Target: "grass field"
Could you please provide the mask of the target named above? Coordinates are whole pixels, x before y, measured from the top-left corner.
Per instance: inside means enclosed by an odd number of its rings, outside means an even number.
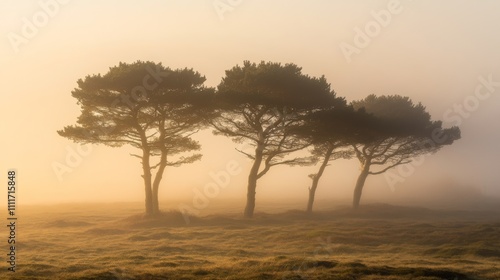
[[[279,213],[257,213],[253,220],[244,220],[238,213],[216,214],[191,219],[189,226],[178,212],[167,212],[161,218],[147,219],[141,216],[142,205],[122,204],[89,205],[30,206],[21,208],[17,231],[17,271],[13,273],[2,268],[0,279],[297,279],[500,279],[500,215],[496,212],[450,212],[372,204],[355,211],[347,208],[318,212],[311,216],[301,211],[287,211]]]

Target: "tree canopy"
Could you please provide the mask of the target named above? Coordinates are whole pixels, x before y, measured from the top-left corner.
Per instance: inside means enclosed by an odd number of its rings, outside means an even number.
[[[361,165],[361,171],[356,184],[353,200],[353,206],[358,208],[363,187],[368,175],[374,175],[381,174],[394,167],[411,162],[412,158],[424,154],[436,152],[446,145],[450,145],[456,140],[460,139],[460,131],[458,127],[442,128],[442,121],[432,121],[430,115],[422,104],[414,104],[410,98],[397,95],[381,96],[370,95],[362,100],[352,102],[352,106],[357,109],[362,109],[376,117],[376,121],[372,123],[372,129],[365,129],[364,143],[355,143],[351,145],[355,154]]]

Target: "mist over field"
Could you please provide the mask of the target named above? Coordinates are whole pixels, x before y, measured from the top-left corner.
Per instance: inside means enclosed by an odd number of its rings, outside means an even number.
[[[0,276],[9,279],[496,279],[500,276],[498,266],[500,225],[497,212],[432,211],[422,208],[401,207],[378,204],[368,205],[355,212],[343,207],[318,212],[312,217],[301,211],[288,211],[288,204],[265,208],[267,213],[258,213],[252,220],[242,219],[237,205],[219,200],[219,207],[202,218],[191,217],[188,225],[180,212],[167,212],[159,219],[142,219],[137,214],[144,208],[138,203],[92,204],[72,204],[48,206],[26,206],[23,211],[22,242],[19,243],[20,265],[14,276],[5,270],[0,271]]]
[[[500,175],[498,171],[500,102],[500,1],[323,0],[307,1],[300,0],[106,1],[21,0],[0,2],[0,105],[0,171],[4,198],[0,203],[5,218],[0,245],[0,279],[365,279],[500,279]]]

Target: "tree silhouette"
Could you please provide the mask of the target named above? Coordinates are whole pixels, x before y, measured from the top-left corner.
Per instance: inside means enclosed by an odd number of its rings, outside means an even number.
[[[320,179],[330,162],[339,159],[349,159],[355,154],[350,147],[355,144],[367,142],[368,130],[373,129],[374,117],[361,110],[354,110],[352,106],[347,106],[343,103],[333,107],[316,111],[309,114],[301,125],[293,130],[299,137],[309,138],[313,145],[310,158],[313,163],[321,162],[317,172],[309,175],[312,181],[309,190],[309,197],[306,210],[309,214],[312,212],[315,195]]]
[[[446,145],[450,145],[456,140],[460,139],[460,128],[454,127],[443,130],[441,121],[432,121],[430,115],[422,104],[414,104],[410,98],[397,95],[387,96],[380,96],[370,95],[363,100],[352,102],[352,106],[357,109],[362,108],[368,113],[372,114],[377,118],[377,123],[372,123],[371,127],[364,130],[365,143],[352,144],[352,148],[361,165],[361,171],[355,186],[353,198],[353,207],[358,208],[364,185],[368,176],[381,174],[399,165],[410,163],[412,158],[424,154],[436,152]],[[373,170],[378,165],[379,169]]]
[[[254,161],[248,176],[247,199],[244,216],[250,218],[254,212],[257,181],[265,175],[273,166],[282,165],[297,165],[310,163],[307,159],[298,157],[293,158],[287,157],[290,153],[303,149],[311,144],[307,139],[298,137],[291,132],[291,128],[301,123],[305,114],[311,110],[330,106],[338,101],[325,78],[313,78],[301,73],[301,68],[293,64],[282,65],[278,63],[264,62],[257,64],[246,61],[242,67],[236,66],[229,70],[218,87],[218,91],[215,97],[216,110],[219,115],[210,124],[215,128],[214,133],[231,137],[236,143],[246,142],[254,148],[254,152],[239,151]]]
[[[57,132],[62,136],[81,143],[103,144],[114,148],[128,144],[140,150],[140,154],[132,154],[141,160],[144,182],[146,215],[159,214],[158,192],[164,171],[167,166],[178,166],[201,159],[201,154],[184,154],[201,149],[199,143],[189,137],[203,126],[202,118],[196,113],[201,107],[205,94],[213,91],[202,86],[206,78],[190,69],[171,70],[159,63],[137,61],[131,64],[121,63],[117,66],[111,67],[105,75],[94,75],[78,80],[78,87],[71,93],[81,107],[81,114],[78,118],[77,125],[68,126]],[[153,164],[152,159],[157,157],[157,162]],[[156,175],[151,174],[156,168]]]

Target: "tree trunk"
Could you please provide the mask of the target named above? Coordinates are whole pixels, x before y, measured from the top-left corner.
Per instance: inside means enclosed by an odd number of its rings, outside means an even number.
[[[312,213],[312,210],[314,201],[315,193],[318,183],[317,174],[314,179],[313,177],[313,182],[311,187],[309,189],[309,197],[307,207],[307,213]]]
[[[167,155],[166,151],[162,151],[160,162],[153,184],[152,196],[153,210],[153,214],[156,214],[155,215],[160,213],[159,204],[158,194],[159,190],[159,186],[163,176],[165,168],[166,168],[167,164]]]
[[[264,149],[262,145],[258,145],[255,151],[255,159],[248,178],[247,195],[247,199],[246,206],[244,212],[244,218],[252,218],[254,213],[255,205],[256,189],[258,177],[258,173],[262,162],[263,154],[263,149]]]
[[[152,214],[155,215],[160,213],[159,206],[158,192],[159,188],[159,183],[154,182],[153,184],[152,195],[152,206],[153,210]]]
[[[363,165],[362,171],[358,177],[354,191],[353,200],[353,208],[357,209],[358,207],[359,209],[360,200],[362,195],[362,191],[366,180],[369,174],[370,163],[368,162]]]
[[[251,174],[248,179],[247,195],[247,199],[246,206],[244,212],[244,217],[247,218],[252,218],[254,213],[255,205],[256,190],[257,178]]]
[[[316,173],[312,179],[312,184],[310,188],[309,189],[309,197],[306,211],[308,212],[306,213],[312,213],[312,211],[315,195],[316,190],[320,179],[326,167],[327,166],[331,156],[334,149],[334,145],[331,145],[328,149],[326,153],[322,163],[319,169],[317,175]]]
[[[150,184],[148,186],[148,183],[145,183],[145,205],[146,209],[145,214],[149,216],[153,215],[154,214],[153,207],[152,192]]]
[[[143,169],[143,174],[142,176],[144,180],[145,188],[145,199],[146,215],[150,215],[154,214],[153,202],[153,198],[151,184],[152,186],[151,177],[151,170],[149,161],[150,157],[149,150],[147,149],[143,149],[142,165]]]

